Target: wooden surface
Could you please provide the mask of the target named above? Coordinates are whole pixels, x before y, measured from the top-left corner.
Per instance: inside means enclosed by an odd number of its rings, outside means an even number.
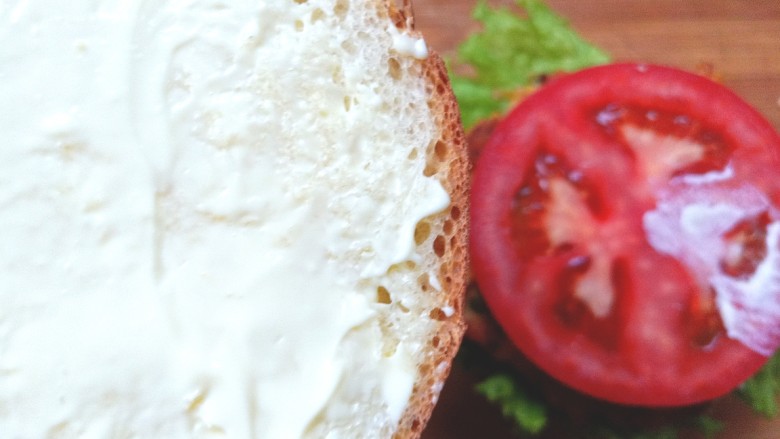
[[[617,60],[631,60],[665,64],[693,70],[702,63],[712,63],[724,83],[761,111],[780,130],[780,0],[547,0],[549,5],[567,18],[584,37],[607,51]],[[514,437],[498,413],[471,393],[472,377],[457,367],[446,386],[441,400],[422,439],[508,439]],[[414,0],[417,28],[423,32],[430,47],[446,56],[470,32],[478,28],[469,16],[476,0]],[[754,416],[739,402],[728,400],[719,404],[718,409],[727,420],[728,429],[719,439],[780,439],[780,419],[769,421]],[[508,5],[514,3],[508,0],[497,0],[490,3]]]
[[[617,60],[628,60],[667,64],[693,70],[701,63],[711,63],[715,67],[723,82],[755,106],[780,130],[780,16],[780,0],[548,0],[547,4],[567,18],[586,39],[604,49]],[[476,0],[414,0],[417,29],[424,32],[429,46],[443,54],[450,52],[468,33],[478,27],[469,17]],[[497,0],[490,3],[498,5],[512,5],[512,0]]]

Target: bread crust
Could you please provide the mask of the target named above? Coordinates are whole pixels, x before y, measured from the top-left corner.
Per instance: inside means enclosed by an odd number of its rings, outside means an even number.
[[[420,373],[408,405],[393,437],[397,439],[410,439],[419,438],[431,415],[461,342],[465,329],[463,310],[465,291],[469,277],[468,236],[468,198],[470,183],[470,166],[464,132],[461,124],[460,113],[443,60],[436,52],[430,51],[427,57],[422,61],[428,99],[428,105],[436,122],[438,138],[427,153],[428,171],[439,180],[450,196],[451,202],[447,210],[432,216],[429,220],[439,232],[433,241],[435,252],[439,257],[438,277],[442,286],[441,291],[431,290],[419,293],[442,295],[437,302],[450,305],[447,312],[437,309],[431,311],[431,317],[438,321],[437,330],[429,336],[430,353],[419,367]],[[417,37],[422,37],[414,28],[412,0],[403,0],[397,8],[390,0],[384,0],[390,15],[398,29]]]

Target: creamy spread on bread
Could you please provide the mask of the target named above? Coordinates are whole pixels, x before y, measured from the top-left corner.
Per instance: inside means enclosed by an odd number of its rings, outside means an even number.
[[[387,346],[377,320],[378,310],[389,305],[376,299],[395,266],[418,263],[414,234],[418,221],[447,207],[450,198],[436,179],[425,175],[425,143],[407,141],[407,132],[429,129],[416,122],[428,112],[423,81],[394,107],[385,99],[399,73],[376,61],[396,57],[424,58],[427,54],[423,41],[400,34],[388,18],[384,34],[334,35],[328,21],[357,19],[338,16],[355,2],[261,1],[19,0],[0,6],[0,95],[4,144],[0,151],[0,436],[15,438],[176,438],[180,437],[303,438],[321,421],[350,409],[351,396],[369,392],[387,408],[390,423],[399,421],[418,373],[412,353],[419,347],[409,340]],[[345,379],[354,374],[375,379],[357,383]],[[433,130],[422,136],[435,141]]]

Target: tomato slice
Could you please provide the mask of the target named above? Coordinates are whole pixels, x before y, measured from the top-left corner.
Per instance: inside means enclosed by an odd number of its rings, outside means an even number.
[[[515,345],[538,366],[565,384],[597,397],[618,403],[648,406],[688,405],[724,395],[756,372],[780,343],[780,136],[753,108],[722,86],[700,76],[665,67],[633,64],[618,64],[588,69],[552,80],[516,107],[495,129],[476,164],[472,192],[472,257],[475,278],[492,313]]]

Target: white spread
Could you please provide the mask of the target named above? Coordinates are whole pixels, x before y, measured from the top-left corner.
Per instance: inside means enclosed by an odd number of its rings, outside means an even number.
[[[395,28],[392,29],[393,39],[393,49],[403,55],[407,55],[412,56],[418,59],[425,59],[428,55],[428,49],[424,39],[418,37],[414,37],[401,32]]]
[[[754,351],[767,356],[771,355],[780,345],[780,278],[780,221],[777,213],[757,188],[749,186],[717,185],[724,180],[713,174],[715,178],[701,181],[683,180],[691,186],[681,186],[661,192],[656,208],[644,215],[643,221],[649,242],[656,250],[673,256],[685,263],[706,287],[710,286],[715,290],[718,309],[729,337],[736,339]],[[753,217],[765,211],[769,212],[773,220],[767,227],[766,241],[767,255],[752,275],[744,279],[731,276],[724,272],[721,263],[732,252],[741,250],[732,248],[721,238],[741,221]]]
[[[411,151],[387,140],[373,114],[359,111],[381,106],[379,91],[364,83],[363,65],[339,69],[323,47],[340,45],[322,28],[299,33],[301,25],[317,28],[314,0],[290,7],[288,2],[241,1],[19,0],[0,5],[0,130],[4,138],[0,154],[0,420],[1,438],[177,438],[181,437],[294,438],[303,436],[352,366],[339,352],[342,339],[356,327],[370,327],[376,315],[375,293],[390,265],[413,258],[413,231],[418,220],[445,207],[449,201],[441,186],[406,158]],[[369,332],[357,362],[376,365],[377,386],[396,422],[410,394],[416,371],[409,352],[401,346],[389,357],[381,353],[378,331]],[[424,57],[424,43],[397,34],[388,36],[387,48]],[[309,72],[332,71],[335,79],[327,84],[300,81]]]

